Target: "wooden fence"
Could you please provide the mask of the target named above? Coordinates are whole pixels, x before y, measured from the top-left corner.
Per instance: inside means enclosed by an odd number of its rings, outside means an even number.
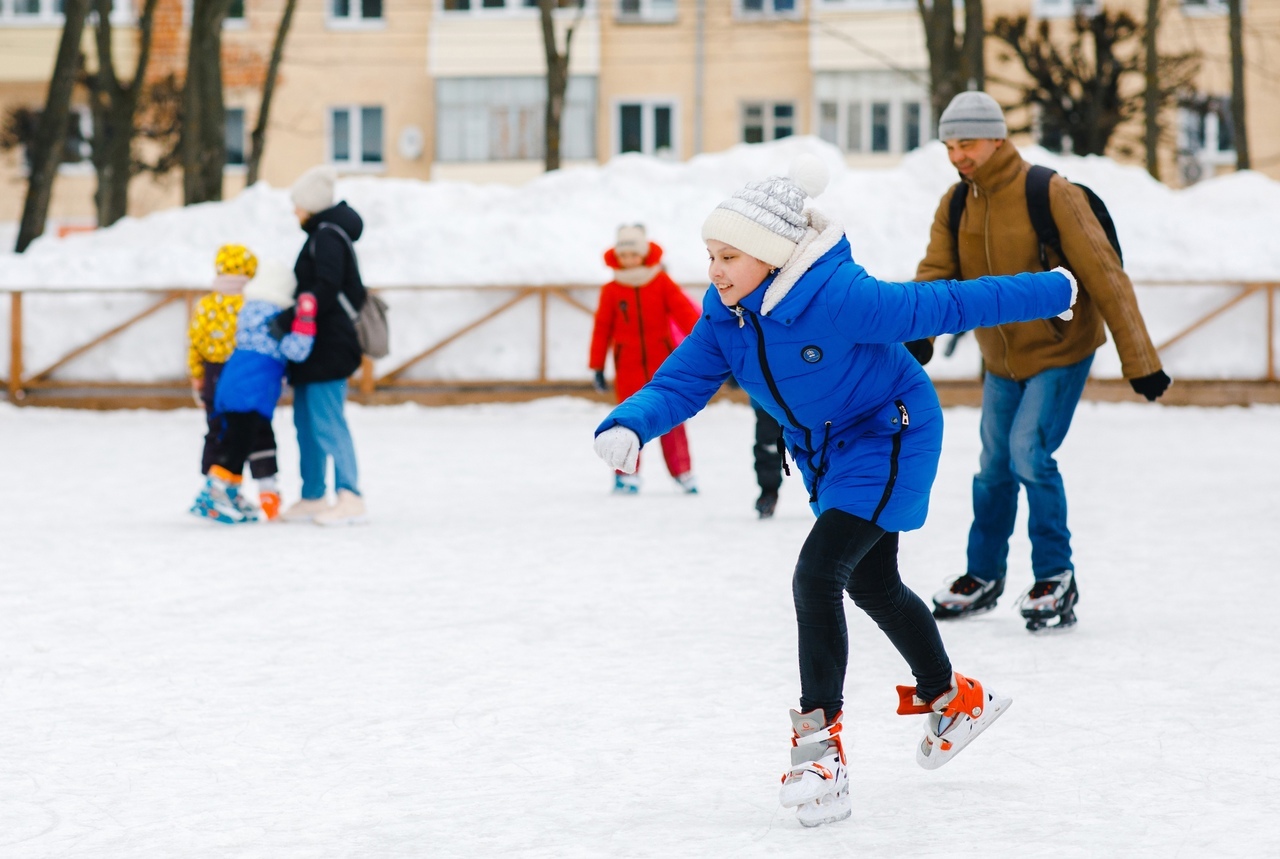
[[[449,296],[483,296],[482,308],[406,355],[394,353],[376,366],[367,360],[353,381],[353,397],[369,402],[421,399],[426,395],[466,389],[473,399],[502,398],[501,393],[525,398],[552,392],[589,391],[584,366],[578,365],[579,377],[558,377],[548,369],[552,338],[549,322],[553,306],[560,305],[591,317],[598,287],[567,284],[530,286],[399,287],[374,290],[390,300],[393,346],[396,340],[395,293],[409,293],[428,303]],[[188,401],[185,378],[115,379],[85,375],[83,367],[74,379],[65,374],[69,365],[138,332],[143,323],[175,305],[183,308],[182,331],[174,332],[173,342],[185,342],[185,326],[196,300],[207,290],[183,288],[42,289],[28,290],[0,287],[0,299],[8,292],[8,370],[3,389],[11,403],[170,405]],[[1276,354],[1276,295],[1280,282],[1162,283],[1145,282],[1138,287],[1166,290],[1211,288],[1215,295],[1207,310],[1200,306],[1173,333],[1162,336],[1156,348],[1163,353],[1254,296],[1262,295],[1264,334],[1236,348],[1258,349],[1262,373],[1242,378],[1190,378],[1186,372],[1177,375],[1180,384],[1253,390],[1253,394],[1228,396],[1225,401],[1280,401]],[[516,309],[534,307],[533,364],[528,373],[512,378],[434,378],[410,373],[449,346],[470,337]],[[143,306],[56,356],[30,362],[32,330],[55,328],[59,312],[52,306],[78,295],[82,304],[104,300],[106,296],[124,297]],[[972,378],[939,382],[940,389],[949,383],[975,384],[976,373]],[[38,297],[43,307],[35,314],[29,304]],[[585,365],[586,342],[573,345],[582,353]],[[1101,390],[1109,384],[1103,379],[1096,387]]]

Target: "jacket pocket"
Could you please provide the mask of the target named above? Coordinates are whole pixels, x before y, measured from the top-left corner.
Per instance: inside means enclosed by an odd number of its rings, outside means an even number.
[[[1055,317],[1041,320],[1046,324],[1051,337],[1056,344],[1066,339],[1066,326],[1069,322]]]

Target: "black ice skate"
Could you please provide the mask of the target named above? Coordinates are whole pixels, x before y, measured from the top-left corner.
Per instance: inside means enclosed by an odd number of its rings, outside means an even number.
[[[936,619],[951,619],[986,612],[994,608],[1004,589],[1005,580],[1003,576],[988,582],[979,579],[967,573],[952,581],[950,585],[933,596],[934,607],[933,614]]]
[[[1078,600],[1078,589],[1072,571],[1064,571],[1058,575],[1037,581],[1019,601],[1019,606],[1028,630],[1032,632],[1063,630],[1072,627],[1077,622],[1074,607]]]

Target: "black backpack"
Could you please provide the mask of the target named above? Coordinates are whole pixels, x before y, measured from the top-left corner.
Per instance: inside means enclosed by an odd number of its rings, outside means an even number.
[[[1045,270],[1049,269],[1046,248],[1052,248],[1066,267],[1071,268],[1062,250],[1059,231],[1053,219],[1049,201],[1049,184],[1056,171],[1041,165],[1032,165],[1026,177],[1026,195],[1030,219],[1040,244],[1039,249],[1040,261]],[[1114,223],[1105,204],[1100,197],[1088,187],[1077,183],[1073,183],[1085,193],[1091,209],[1123,266],[1123,256]],[[949,205],[950,225],[954,245],[958,256],[958,242],[959,220],[965,207],[968,193],[968,184],[962,180],[953,190]]]

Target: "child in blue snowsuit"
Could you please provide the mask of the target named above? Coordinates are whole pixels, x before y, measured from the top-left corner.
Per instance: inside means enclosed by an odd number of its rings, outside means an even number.
[[[291,272],[281,264],[264,261],[244,288],[244,303],[239,313],[235,347],[222,372],[215,396],[214,413],[220,427],[219,449],[205,483],[190,512],[226,524],[253,521],[236,502],[241,486],[242,472],[263,423],[269,425],[282,391],[287,361],[304,361],[311,351],[315,335],[316,298],[310,293],[300,294],[290,332],[275,331],[277,318],[283,310],[293,306],[296,284]]]
[[[910,666],[917,685],[899,688],[899,714],[926,714],[926,734],[917,749],[917,761],[929,770],[945,763],[1003,712],[1010,702],[953,670],[929,608],[900,580],[897,564],[898,532],[922,527],[941,449],[942,412],[930,379],[902,342],[982,326],[1068,314],[1075,295],[1074,279],[1064,271],[920,283],[889,283],[875,279],[853,260],[841,226],[803,203],[827,186],[826,168],[817,158],[802,154],[792,166],[791,175],[752,183],[716,208],[703,225],[713,287],[705,294],[700,321],[647,385],[612,411],[597,430],[596,450],[611,466],[629,472],[641,445],[698,413],[730,375],[782,426],[786,449],[803,478],[817,520],[800,553],[793,579],[801,679],[800,710],[792,710],[792,768],[784,775],[781,800],[807,826],[845,819],[851,812],[840,732],[848,648],[843,601],[844,591],[875,621]]]

